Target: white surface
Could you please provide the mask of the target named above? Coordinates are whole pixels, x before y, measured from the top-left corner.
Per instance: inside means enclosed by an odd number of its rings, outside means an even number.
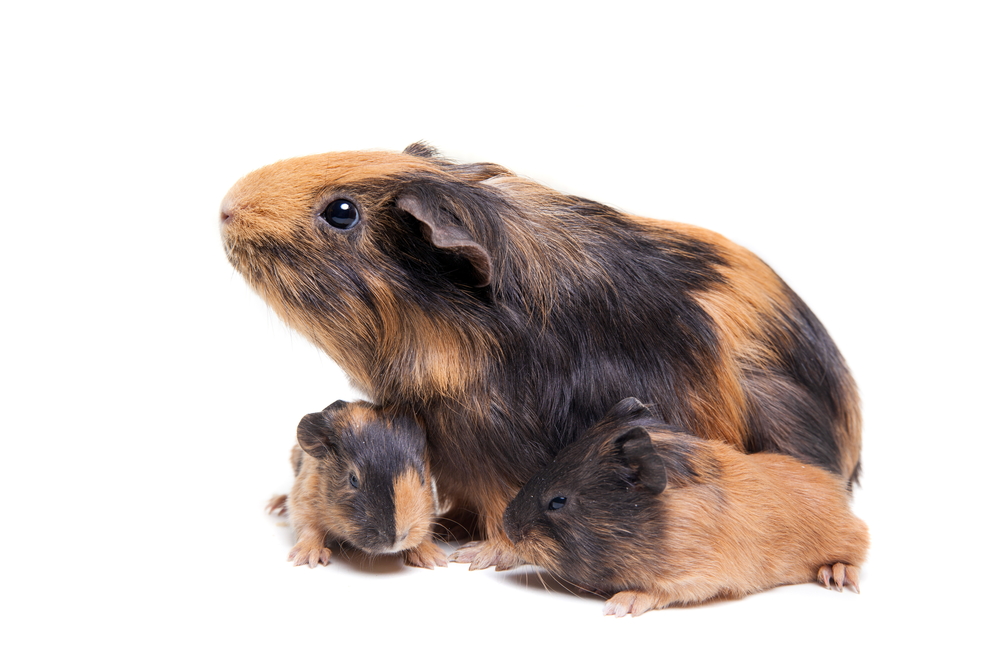
[[[650,9],[652,3],[572,4],[549,10],[527,4],[343,3],[174,3],[158,6],[99,2],[12,6],[3,11],[2,159],[4,227],[3,434],[0,490],[8,521],[2,552],[3,664],[303,664],[541,663],[803,664],[995,663],[996,432],[998,171],[997,16],[992,3],[694,3]],[[654,612],[638,619],[603,618],[599,601],[541,589],[533,575],[465,571],[464,565],[431,572],[339,561],[325,569],[294,568],[285,562],[292,535],[262,511],[268,497],[290,486],[287,454],[299,416],[352,393],[335,365],[282,326],[227,265],[217,233],[217,203],[239,175],[277,159],[328,150],[401,147],[424,138],[458,159],[495,161],[561,189],[635,212],[715,228],[759,253],[802,295],[832,332],[856,374],[865,400],[865,473],[855,506],[874,536],[860,596],[796,585],[735,602]]]

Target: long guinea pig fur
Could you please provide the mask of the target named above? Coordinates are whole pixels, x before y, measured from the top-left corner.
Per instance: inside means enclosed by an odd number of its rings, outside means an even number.
[[[780,585],[819,580],[826,585],[858,587],[858,569],[868,551],[868,527],[851,513],[845,479],[780,453],[742,454],[723,442],[700,439],[667,426],[633,397],[618,404],[577,442],[561,450],[552,463],[527,482],[505,511],[504,524],[514,552],[522,562],[538,565],[583,588],[610,597],[604,613],[622,616],[677,604],[695,603],[715,598],[734,598]]]
[[[436,508],[434,481],[426,461],[426,443],[424,431],[410,416],[392,415],[368,403],[337,401],[321,412],[307,415],[300,421],[291,458],[296,477],[287,498],[279,496],[270,505],[272,510],[286,510],[298,538],[288,558],[296,565],[327,565],[332,554],[326,545],[328,538],[343,542],[371,554],[387,554],[401,552],[407,565],[430,568],[447,565],[444,553],[434,543],[433,530]]]
[[[860,409],[856,389],[843,359],[821,323],[788,286],[760,258],[717,234],[694,226],[633,216],[587,199],[562,194],[489,163],[455,164],[420,142],[402,152],[340,152],[289,159],[252,172],[234,185],[222,203],[221,230],[228,259],[280,317],[330,355],[370,400],[419,418],[427,430],[431,461],[443,497],[478,516],[487,541],[466,545],[451,557],[476,569],[504,563],[503,509],[525,482],[625,395],[658,406],[666,421],[703,438],[724,441],[740,452],[781,452],[854,481],[860,467]]]

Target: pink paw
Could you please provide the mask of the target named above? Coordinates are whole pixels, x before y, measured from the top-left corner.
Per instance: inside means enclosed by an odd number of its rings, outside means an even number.
[[[276,495],[272,497],[265,507],[268,514],[276,514],[280,516],[286,514],[287,510],[287,495],[281,494],[283,495]]]
[[[853,587],[856,593],[860,593],[859,584],[859,568],[855,566],[842,564],[838,562],[831,565],[825,565],[820,568],[817,574],[818,581],[824,585],[827,589],[831,589],[831,581],[838,591],[843,591],[845,587]]]
[[[448,559],[444,553],[431,539],[427,539],[418,546],[403,552],[404,563],[409,566],[430,569],[434,569],[435,566],[443,567],[447,567]]]
[[[320,545],[305,543],[298,543],[293,548],[289,554],[288,559],[295,566],[308,565],[311,569],[320,564],[324,566],[328,565],[332,554],[331,550]]]
[[[639,591],[622,591],[610,598],[605,605],[604,612],[605,616],[615,616],[620,618],[630,614],[635,618],[651,609],[658,608],[664,606],[656,596]]]
[[[498,571],[503,571],[513,569],[526,563],[521,558],[506,549],[502,545],[492,541],[473,541],[467,543],[451,554],[449,561],[459,563],[469,563],[469,571],[485,569],[493,566]]]

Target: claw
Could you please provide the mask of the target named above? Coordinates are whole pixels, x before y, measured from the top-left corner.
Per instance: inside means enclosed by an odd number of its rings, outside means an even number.
[[[838,592],[843,592],[845,573],[845,568],[844,564],[838,562],[833,565],[833,576]]]
[[[860,594],[859,582],[860,576],[859,570],[856,566],[847,565],[845,568],[845,572],[844,583],[845,587],[853,587],[856,593]]]
[[[479,554],[485,542],[477,541],[471,541],[455,550],[448,558],[449,562],[462,563],[472,563]]]
[[[294,566],[308,565],[311,569],[321,564],[324,566],[328,565],[332,554],[331,550],[324,547],[319,548],[303,546],[302,547],[296,546],[289,552],[288,561],[292,562]]]
[[[274,495],[268,502],[265,508],[268,514],[284,515],[287,511],[287,507],[286,503],[287,499],[287,495]]]
[[[416,547],[403,552],[404,562],[408,566],[430,569],[434,569],[435,566],[446,567],[448,562],[444,552],[431,541],[427,541],[422,543]]]
[[[861,592],[858,584],[859,578],[859,569],[855,566],[837,562],[831,565],[825,565],[819,568],[817,575],[817,580],[828,589],[831,589],[831,583],[837,590],[841,592],[846,588],[853,588],[857,593]]]
[[[631,614],[633,618],[637,617],[652,609],[664,606],[669,603],[643,591],[635,592],[624,591],[615,595],[607,601],[604,610],[606,616],[615,616],[619,618]]]
[[[472,541],[461,547],[451,554],[449,561],[460,563],[469,563],[469,571],[483,570],[494,566],[497,571],[506,571],[523,565],[524,561],[519,557],[493,542],[485,541]]]

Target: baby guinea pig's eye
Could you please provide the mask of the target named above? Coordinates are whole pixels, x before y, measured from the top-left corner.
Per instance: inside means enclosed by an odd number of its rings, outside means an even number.
[[[548,506],[548,510],[557,510],[563,508],[567,502],[567,498],[562,496],[558,496],[550,500]]]
[[[346,199],[336,199],[328,205],[320,215],[330,226],[343,230],[347,230],[356,226],[360,219],[360,214],[356,206]]]
[[[349,477],[349,482],[352,487],[356,489],[359,488],[359,481],[357,476],[352,472]]]

